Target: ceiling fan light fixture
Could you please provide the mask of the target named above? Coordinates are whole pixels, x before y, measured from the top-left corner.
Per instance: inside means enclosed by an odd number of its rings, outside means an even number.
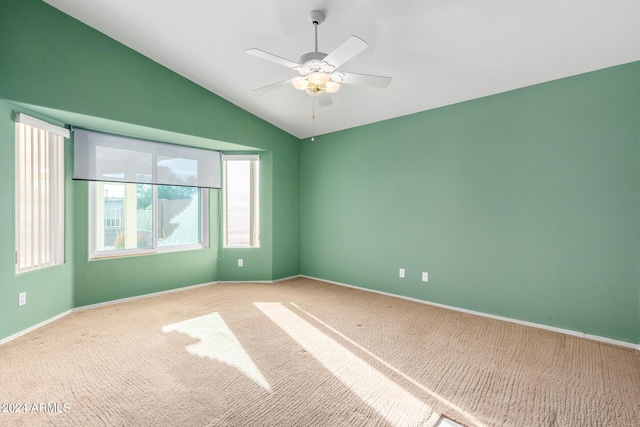
[[[326,93],[331,94],[336,92],[340,89],[340,85],[338,82],[332,81],[328,81],[330,82],[326,83],[325,88]]]
[[[328,74],[320,72],[314,72],[305,77],[297,77],[292,80],[292,85],[299,90],[303,90],[308,94],[312,96],[317,96],[325,92],[330,94],[337,92],[340,88],[340,82],[332,80],[332,76]]]
[[[292,82],[293,86],[298,90],[306,90],[308,86],[308,81],[303,77],[297,77],[292,80]]]
[[[312,72],[308,77],[308,81],[316,85],[323,85],[330,81],[330,75],[320,71],[315,71],[317,72]]]
[[[309,84],[305,91],[308,95],[313,96],[317,96],[321,94],[325,91],[323,87],[324,86],[314,84],[310,82],[309,83]]]

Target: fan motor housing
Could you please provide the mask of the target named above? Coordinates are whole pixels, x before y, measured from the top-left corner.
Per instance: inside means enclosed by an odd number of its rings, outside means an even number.
[[[298,63],[301,64],[306,64],[307,62],[314,61],[322,61],[327,55],[326,53],[320,52],[309,52],[304,54],[299,58]]]

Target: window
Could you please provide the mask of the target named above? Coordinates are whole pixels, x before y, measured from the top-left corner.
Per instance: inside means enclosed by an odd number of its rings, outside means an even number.
[[[64,138],[69,138],[69,131],[65,129],[19,113],[16,117],[16,198],[15,204],[16,234],[15,242],[16,248],[16,272],[23,272],[61,264],[64,262]]]
[[[259,157],[255,155],[224,155],[223,160],[224,235],[224,247],[259,247]]]
[[[192,187],[126,183],[104,182],[90,182],[91,216],[92,231],[91,258],[111,256],[202,248],[208,246],[208,190]]]
[[[220,152],[82,129],[75,129],[74,134],[74,179],[90,181],[90,257],[95,258],[202,248],[208,246],[209,222],[209,188],[220,189]]]

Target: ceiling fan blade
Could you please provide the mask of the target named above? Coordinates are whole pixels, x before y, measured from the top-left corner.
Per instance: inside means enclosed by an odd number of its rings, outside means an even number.
[[[363,40],[353,35],[348,38],[333,51],[322,60],[337,68],[367,48],[368,44]]]
[[[332,100],[330,94],[324,93],[323,93],[316,97],[317,101],[318,99],[318,104],[320,107],[324,107],[328,106],[332,104]]]
[[[264,51],[256,48],[252,48],[247,50],[246,49],[246,53],[257,57],[263,59],[282,65],[289,68],[295,68],[300,66],[300,64],[294,62],[289,60],[270,53]]]
[[[343,73],[342,83],[356,85],[362,85],[376,87],[380,88],[384,88],[388,87],[392,79],[391,77],[372,75],[361,74],[353,73]]]
[[[291,78],[282,81],[270,84],[266,86],[260,87],[252,90],[252,92],[260,92],[276,88],[277,87],[288,85],[291,86]]]

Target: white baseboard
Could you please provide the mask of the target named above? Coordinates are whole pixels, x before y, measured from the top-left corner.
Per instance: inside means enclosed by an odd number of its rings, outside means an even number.
[[[273,283],[272,281],[262,280],[248,280],[236,281],[232,280],[230,281],[226,281],[222,280],[217,283],[224,284],[269,284]]]
[[[356,289],[375,293],[438,307],[451,310],[479,316],[493,319],[551,331],[610,344],[633,349],[640,350],[640,343],[636,344],[627,342],[571,330],[525,321],[490,314],[442,304],[414,298],[371,289],[323,279],[305,275],[298,276],[310,279]]]
[[[168,294],[173,293],[179,292],[202,287],[213,285],[220,282],[212,282],[171,289],[163,291],[156,292],[130,297],[113,300],[99,303],[82,306],[74,308],[70,311],[77,312],[95,308],[107,306],[126,302]]]
[[[628,348],[635,349],[640,351],[640,345],[613,339],[546,325],[514,319],[456,307],[385,292],[328,280],[305,275],[297,275],[270,281],[218,281],[178,288],[125,298],[99,303],[78,307],[71,309],[10,336],[0,340],[0,346],[59,319],[71,313],[126,302],[203,287],[213,285],[217,283],[276,283],[301,277],[351,288],[406,300],[451,310],[484,317],[552,331],[564,334],[592,340]]]
[[[64,312],[41,322],[28,328],[18,332],[1,340],[0,341],[0,346],[20,337],[29,333],[37,329],[53,322],[71,313],[74,310],[68,310]]]
[[[610,344],[629,348],[639,350],[640,352],[640,343],[636,345],[632,343],[622,341],[600,336],[588,334],[584,333],[583,338]]]
[[[297,275],[293,275],[295,276],[291,276],[283,278],[272,280],[252,280],[230,281],[219,281],[218,283],[234,284],[237,283],[250,283],[267,284],[271,284],[280,282],[297,278],[303,276]]]
[[[39,328],[55,321],[73,312],[77,312],[100,307],[146,298],[183,291],[196,288],[213,285],[219,282],[210,282],[208,283],[200,284],[151,293],[132,297],[125,298],[99,303],[78,307],[66,311],[60,314],[19,332],[10,336],[0,340],[0,346]]]
[[[295,279],[303,276],[299,275],[293,275],[295,276],[291,276],[279,279],[273,280],[272,283],[276,283],[289,280]]]

